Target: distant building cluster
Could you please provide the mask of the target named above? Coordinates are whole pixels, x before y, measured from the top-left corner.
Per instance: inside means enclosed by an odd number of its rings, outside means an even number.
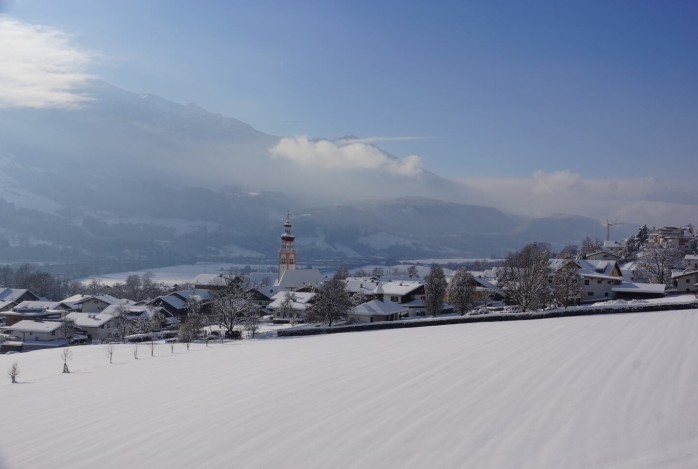
[[[47,301],[26,289],[0,288],[0,352],[65,346],[73,344],[115,341],[136,341],[181,338],[183,325],[190,324],[193,316],[201,317],[188,337],[209,338],[217,333],[232,338],[240,336],[240,329],[256,330],[256,324],[263,319],[279,323],[302,323],[310,320],[309,314],[327,282],[339,281],[351,304],[342,315],[343,323],[367,323],[416,319],[435,314],[447,315],[461,309],[456,298],[459,288],[467,289],[469,314],[486,314],[499,311],[519,311],[514,291],[529,279],[523,278],[527,265],[510,266],[506,263],[459,277],[455,271],[438,268],[448,289],[431,290],[427,280],[432,268],[412,266],[386,274],[381,270],[352,276],[347,270],[344,276],[329,278],[316,269],[297,269],[298,258],[289,212],[284,222],[278,258],[278,274],[273,285],[265,275],[199,274],[189,287],[138,302],[105,294],[76,295],[57,301]],[[650,229],[643,227],[637,235],[626,240],[599,242],[586,252],[544,259],[542,300],[540,305],[565,306],[611,300],[661,298],[667,294],[698,293],[698,239],[691,226]],[[438,291],[437,312],[429,311],[428,301],[433,291]],[[561,280],[566,288],[561,296],[559,290]],[[213,327],[217,322],[226,324],[224,329]]]

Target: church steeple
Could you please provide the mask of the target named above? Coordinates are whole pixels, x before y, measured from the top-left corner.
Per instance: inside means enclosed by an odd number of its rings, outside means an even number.
[[[287,270],[296,270],[296,253],[294,245],[295,236],[291,234],[291,216],[289,211],[285,220],[284,227],[284,231],[281,237],[281,249],[279,250],[278,265],[278,275],[277,279],[280,279]]]

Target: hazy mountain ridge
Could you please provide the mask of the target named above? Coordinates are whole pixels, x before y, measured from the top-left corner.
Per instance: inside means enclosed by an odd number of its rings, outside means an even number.
[[[245,249],[264,257],[275,258],[282,221],[288,209],[294,213],[294,229],[303,258],[447,256],[478,256],[503,255],[529,241],[548,241],[558,246],[587,237],[604,235],[600,223],[581,217],[532,219],[509,214],[493,208],[465,204],[469,189],[423,169],[411,175],[368,169],[336,169],[302,166],[285,159],[272,157],[269,150],[280,140],[237,120],[210,113],[195,105],[179,105],[153,95],[136,95],[98,81],[89,91],[93,100],[80,110],[0,110],[0,217],[0,260],[92,264],[125,261],[159,264],[225,256]],[[370,146],[391,160],[399,158]]]

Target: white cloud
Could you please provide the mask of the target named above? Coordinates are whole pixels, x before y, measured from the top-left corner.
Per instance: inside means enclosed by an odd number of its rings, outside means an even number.
[[[85,96],[75,91],[93,78],[85,69],[96,56],[76,45],[68,34],[55,28],[28,24],[0,14],[0,108],[27,107],[39,108],[60,107],[75,108],[89,99]]]
[[[413,155],[400,159],[390,157],[372,145],[360,142],[353,142],[347,143],[324,140],[314,141],[305,136],[282,138],[270,151],[273,157],[287,159],[301,165],[326,169],[379,169],[395,174],[410,176],[416,176],[422,172],[422,161],[420,157]]]
[[[337,140],[343,144],[354,143],[358,143],[375,144],[385,142],[400,142],[409,141],[424,140],[428,137],[408,136],[374,136],[372,137],[343,137]]]

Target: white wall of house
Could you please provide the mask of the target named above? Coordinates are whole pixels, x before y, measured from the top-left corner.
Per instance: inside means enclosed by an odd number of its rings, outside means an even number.
[[[698,284],[698,271],[687,274],[679,276],[673,279],[673,282],[676,289],[677,293],[698,292],[698,287],[695,285]]]
[[[101,300],[95,298],[91,298],[81,303],[82,305],[81,311],[87,313],[98,313],[102,311],[109,306],[109,304]]]
[[[582,297],[582,302],[609,300],[614,298],[614,295],[612,291],[613,286],[621,284],[621,279],[615,280],[585,276],[582,278],[582,288],[583,292]]]

